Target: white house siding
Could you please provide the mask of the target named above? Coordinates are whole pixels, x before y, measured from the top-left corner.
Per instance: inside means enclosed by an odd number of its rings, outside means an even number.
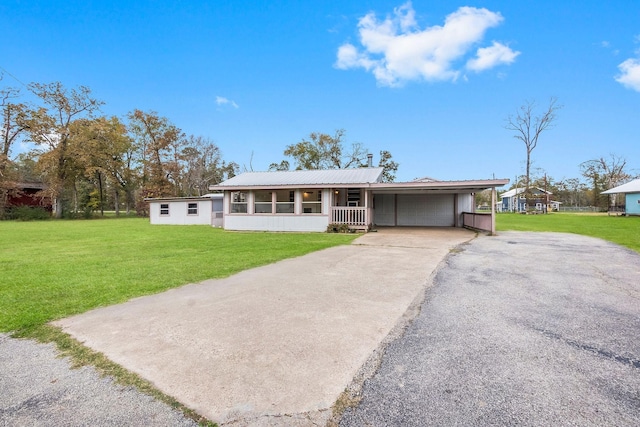
[[[259,214],[231,214],[224,217],[224,227],[226,230],[247,231],[278,231],[301,232],[325,232],[329,224],[329,215],[281,215]]]
[[[413,194],[399,194],[397,197],[397,226],[455,226],[454,207],[454,194],[431,194],[427,195]]]
[[[212,200],[174,200],[173,201],[165,200],[149,201],[150,212],[150,223],[156,225],[211,225],[212,217]],[[197,215],[188,215],[188,203],[195,203],[199,206]],[[160,207],[164,204],[169,204],[169,215],[160,215]]]

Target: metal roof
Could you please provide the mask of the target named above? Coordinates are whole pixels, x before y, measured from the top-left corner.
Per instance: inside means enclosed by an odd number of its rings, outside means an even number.
[[[627,183],[602,192],[601,194],[608,194],[629,193],[635,193],[640,192],[640,179],[636,179]]]
[[[210,193],[201,196],[169,197],[149,198],[145,198],[144,201],[151,202],[157,202],[178,201],[200,201],[216,199],[221,199],[224,197],[223,193]]]
[[[511,197],[517,194],[521,194],[525,191],[525,187],[519,187],[512,189],[501,194],[501,198],[507,197]],[[536,189],[542,194],[547,194],[549,195],[554,194],[538,187],[530,187],[530,189]]]
[[[373,168],[342,169],[326,170],[307,170],[285,171],[251,172],[246,172],[229,179],[219,184],[210,187],[211,190],[233,187],[243,188],[254,187],[302,186],[317,185],[355,185],[368,184],[380,182],[382,176],[383,168],[379,167]]]
[[[472,180],[450,181],[441,181],[421,182],[417,181],[392,183],[375,183],[370,186],[374,193],[401,193],[430,192],[453,193],[475,192],[490,188],[494,188],[503,186],[509,183],[509,179],[488,179],[486,180]]]

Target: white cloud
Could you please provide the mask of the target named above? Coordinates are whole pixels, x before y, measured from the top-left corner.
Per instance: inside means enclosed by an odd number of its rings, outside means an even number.
[[[621,73],[615,80],[620,83],[626,87],[640,92],[640,59],[630,58],[621,63],[618,67]]]
[[[483,71],[494,67],[501,64],[509,64],[513,63],[520,52],[514,51],[505,45],[494,41],[492,46],[478,49],[476,58],[472,59],[467,62],[467,68],[477,72]]]
[[[235,103],[235,102],[224,97],[218,96],[216,96],[216,103],[218,106],[222,106],[229,105],[236,109],[240,107]]]
[[[469,7],[462,7],[446,17],[444,25],[420,29],[415,19],[415,12],[409,1],[395,10],[393,14],[380,22],[373,11],[359,20],[358,28],[362,50],[347,42],[338,49],[335,67],[340,69],[361,68],[373,73],[378,83],[385,86],[399,86],[408,81],[414,80],[441,81],[454,81],[460,76],[460,70],[456,69],[456,62],[464,59],[471,49],[482,40],[486,31],[490,28],[498,26],[503,20],[501,14],[484,9]],[[502,44],[495,42],[492,47],[477,50],[477,57],[469,61],[468,68],[478,71],[513,62],[519,53]]]

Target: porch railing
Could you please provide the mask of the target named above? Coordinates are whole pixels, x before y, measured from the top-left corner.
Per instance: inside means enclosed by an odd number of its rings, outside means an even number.
[[[485,213],[475,213],[463,212],[463,226],[481,230],[492,231],[492,215]]]
[[[368,208],[364,207],[331,207],[331,223],[346,224],[352,227],[365,228],[367,227],[369,223],[367,214]]]

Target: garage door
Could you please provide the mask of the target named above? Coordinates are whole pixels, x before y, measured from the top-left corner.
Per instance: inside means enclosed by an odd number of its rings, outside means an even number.
[[[445,195],[397,195],[397,226],[454,226],[455,222],[454,207],[454,195],[449,194]]]

